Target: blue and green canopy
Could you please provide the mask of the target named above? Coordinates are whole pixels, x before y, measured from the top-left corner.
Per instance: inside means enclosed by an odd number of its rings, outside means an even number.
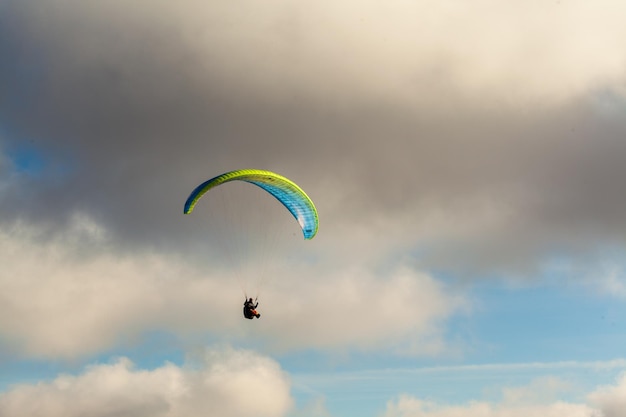
[[[285,177],[270,171],[254,169],[242,169],[228,172],[217,176],[204,182],[194,189],[185,202],[184,213],[188,214],[192,212],[197,202],[210,190],[218,186],[231,181],[244,181],[258,186],[273,196],[288,209],[297,221],[301,228],[305,239],[312,239],[318,231],[318,214],[313,202],[297,184]]]

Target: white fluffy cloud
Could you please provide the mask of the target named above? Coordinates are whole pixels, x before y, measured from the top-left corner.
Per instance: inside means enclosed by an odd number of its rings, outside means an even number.
[[[423,354],[436,354],[445,349],[445,342],[442,337],[443,321],[467,306],[467,302],[459,295],[448,293],[445,286],[428,275],[408,269],[391,270],[380,277],[360,266],[351,269],[331,272],[329,277],[321,277],[308,274],[298,276],[294,274],[291,279],[301,280],[300,284],[287,287],[288,293],[281,294],[281,301],[274,307],[280,317],[272,317],[267,326],[269,331],[274,334],[273,339],[286,346],[326,348],[336,348],[349,347],[366,350],[382,347],[404,353]],[[288,339],[281,335],[287,328],[290,334]]]
[[[209,334],[233,341],[253,334],[256,340],[278,350],[307,348],[326,349],[360,349],[395,348],[407,353],[434,354],[446,348],[440,324],[467,304],[462,296],[448,293],[444,285],[427,275],[407,268],[375,273],[364,268],[335,264],[336,270],[285,266],[285,271],[265,286],[261,302],[262,319],[251,323],[241,317],[242,294],[234,276],[188,263],[173,254],[143,253],[125,257],[112,249],[105,229],[85,216],[76,216],[63,235],[44,238],[42,230],[17,223],[12,229],[0,231],[0,332],[6,345],[26,356],[68,358],[97,352],[140,339],[142,335],[154,330],[169,332],[179,336]]]
[[[520,405],[514,406],[503,404],[492,404],[484,402],[474,402],[464,405],[454,406],[438,404],[409,397],[402,397],[395,402],[389,405],[384,417],[594,417],[595,410],[584,404],[574,404],[563,402],[557,402],[547,405]]]
[[[111,255],[101,235],[105,232],[94,223],[78,215],[71,228],[62,235],[48,240],[42,238],[38,229],[20,225],[0,233],[0,257],[3,267],[0,273],[0,327],[4,342],[28,356],[53,357],[71,357],[106,349],[153,328],[156,322],[167,328],[175,323],[184,332],[186,322],[193,326],[193,318],[213,316],[225,308],[225,301],[207,296],[216,292],[217,283],[207,280],[198,282],[187,278],[185,265],[152,255],[125,258]],[[233,321],[227,318],[219,322],[226,326]],[[93,246],[99,247],[101,252],[94,255]]]
[[[598,410],[586,404],[558,400],[572,388],[568,382],[555,377],[543,377],[535,380],[526,386],[508,387],[501,387],[502,400],[499,402],[473,401],[466,404],[456,405],[443,404],[420,399],[406,395],[401,395],[398,399],[389,402],[384,417],[525,417],[599,417]]]
[[[290,394],[291,384],[288,376],[275,361],[251,351],[222,347],[208,349],[182,366],[167,363],[158,368],[150,370],[137,369],[127,358],[120,358],[108,364],[93,364],[77,375],[62,374],[50,381],[33,384],[17,384],[0,394],[0,415],[11,417],[27,417],[45,415],[51,417],[101,417],[115,415],[138,417],[179,417],[208,413],[226,416],[256,415],[266,417],[276,417],[290,415],[330,415],[322,400],[306,405],[297,411]],[[626,377],[622,376],[611,386],[599,387],[587,396],[587,400],[578,402],[558,400],[574,389],[567,381],[552,377],[539,378],[526,386],[502,387],[502,400],[498,402],[476,401],[453,405],[402,395],[388,402],[384,417],[624,417],[626,413]]]
[[[608,386],[600,387],[589,396],[590,402],[598,407],[603,413],[601,417],[626,417],[626,374],[623,374],[618,380],[616,384]]]
[[[184,417],[196,415],[217,415],[227,417],[237,417],[245,415],[272,417],[284,416],[292,406],[289,379],[276,362],[249,351],[225,349],[208,350],[205,355],[191,365],[182,367],[171,364],[152,370],[136,369],[128,359],[122,358],[113,363],[92,365],[79,375],[61,375],[49,382],[41,382],[35,385],[17,385],[0,394],[0,415],[11,417],[31,417],[44,415],[48,417],[102,417],[116,415],[135,417]]]
[[[502,388],[502,401],[498,402],[474,401],[466,404],[456,405],[451,405],[429,401],[406,395],[402,395],[396,399],[389,402],[384,417],[564,417],[626,417],[626,375],[622,375],[613,385],[599,387],[586,396],[586,401],[576,402],[570,402],[559,400],[572,388],[567,381],[553,377],[541,378],[531,382],[528,386]]]

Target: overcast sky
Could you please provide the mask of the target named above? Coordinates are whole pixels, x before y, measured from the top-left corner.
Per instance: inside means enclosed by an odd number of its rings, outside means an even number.
[[[472,416],[624,417],[626,408],[625,347],[626,147],[626,4],[618,0],[334,1],[157,1],[0,0],[0,416],[179,416],[211,412],[224,416],[313,416],[434,417]],[[258,273],[259,243],[236,266],[226,260],[228,232],[216,201],[201,201],[192,215],[182,215],[184,200],[199,183],[232,169],[263,168],[292,178],[314,200],[320,215],[319,234],[304,243],[287,211],[272,205],[259,215],[257,190],[236,190],[231,208],[249,222],[286,235],[271,256],[271,279],[262,288],[262,319],[249,322],[241,319],[242,283]],[[467,366],[503,363],[504,371],[486,376]],[[408,377],[403,372],[428,368],[448,382],[439,388],[422,370]],[[263,212],[290,222],[285,228],[266,223]],[[249,383],[263,388],[253,393],[238,388]],[[349,377],[352,383],[340,387],[333,383]],[[373,372],[393,369],[394,378]],[[469,387],[463,374],[478,381]]]

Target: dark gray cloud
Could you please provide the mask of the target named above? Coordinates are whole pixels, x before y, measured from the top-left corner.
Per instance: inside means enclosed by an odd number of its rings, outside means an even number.
[[[473,10],[457,34],[427,25],[414,34],[406,30],[417,16],[388,9],[401,22],[395,25],[368,3],[351,12],[318,6],[308,7],[277,1],[263,6],[234,4],[96,2],[20,0],[3,3],[0,28],[0,125],[2,150],[10,156],[27,151],[43,159],[41,170],[26,170],[11,178],[0,205],[3,224],[22,219],[61,233],[76,212],[86,213],[106,228],[118,248],[185,248],[207,240],[202,223],[181,218],[184,199],[197,183],[226,170],[249,166],[274,170],[294,178],[316,200],[323,221],[320,236],[329,247],[351,245],[345,230],[365,230],[374,251],[419,248],[425,265],[445,269],[524,269],[554,254],[593,255],[600,247],[623,246],[626,229],[626,151],[625,103],[615,76],[621,69],[605,56],[622,53],[626,38],[619,27],[599,32],[597,42],[614,38],[603,53],[594,52],[592,64],[566,46],[581,10],[575,8],[548,23],[560,25],[560,32],[541,26],[534,37],[522,37],[528,21],[522,18],[517,32],[482,24],[485,18]],[[539,63],[526,62],[522,53],[528,47],[538,48]],[[428,16],[448,16],[435,6]],[[567,77],[552,71],[569,67]]]

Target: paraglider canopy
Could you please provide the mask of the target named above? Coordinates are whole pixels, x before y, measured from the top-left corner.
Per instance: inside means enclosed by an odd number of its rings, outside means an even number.
[[[194,189],[186,201],[184,207],[184,213],[188,214],[192,212],[197,202],[210,190],[222,184],[232,181],[244,181],[258,186],[272,195],[289,210],[300,226],[305,239],[312,239],[318,231],[318,214],[313,202],[297,184],[285,177],[270,171],[254,169],[244,169],[231,171],[220,175],[206,181]]]

